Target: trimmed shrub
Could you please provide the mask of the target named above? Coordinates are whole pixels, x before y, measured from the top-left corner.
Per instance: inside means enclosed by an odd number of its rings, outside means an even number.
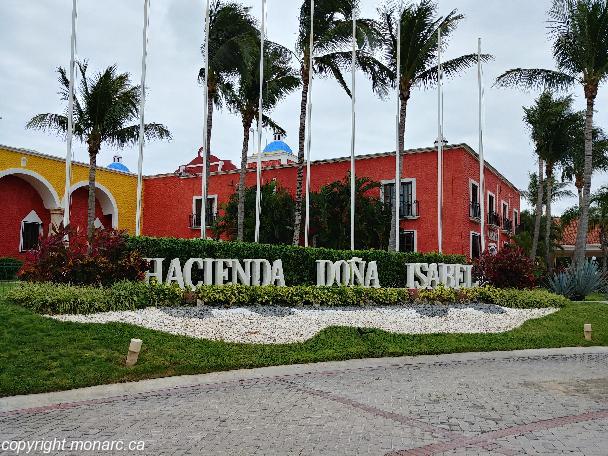
[[[167,286],[154,283],[148,284],[140,282],[119,282],[107,288],[87,286],[76,286],[46,283],[36,283],[24,284],[11,290],[8,295],[9,301],[39,313],[50,314],[94,313],[98,312],[141,309],[152,306],[194,306],[199,299],[204,305],[224,307],[258,306],[313,307],[359,307],[436,304],[441,305],[461,303],[483,303],[515,308],[532,308],[561,307],[568,303],[567,299],[544,290],[531,290],[498,289],[489,286],[477,288],[455,290],[441,287],[431,290],[416,290],[383,288],[298,286],[292,287],[277,287],[273,286],[253,287],[237,285],[211,286],[200,287],[194,292],[182,290],[176,286]]]
[[[8,257],[6,258],[0,258],[0,281],[17,280],[17,275],[18,271],[22,268],[23,262],[17,259]]]
[[[500,289],[489,286],[465,289],[451,289],[440,287],[429,290],[413,290],[398,288],[326,287],[297,286],[293,287],[277,287],[273,286],[255,287],[236,285],[226,285],[224,286],[204,286],[197,289],[197,297],[204,305],[227,307],[254,306],[271,306],[301,307],[308,306],[339,307],[343,306],[350,307],[387,306],[418,304],[457,304],[478,303],[493,304],[511,308],[559,308],[564,306],[569,300],[544,290],[532,290]]]
[[[39,248],[29,254],[25,263],[19,274],[22,280],[34,282],[44,282],[67,283],[81,285],[110,285],[117,282],[127,280],[135,281],[142,280],[149,265],[138,252],[126,248],[126,238],[123,232],[107,229],[95,229],[90,254],[85,233],[70,227],[65,228],[59,227],[56,232],[47,237],[40,240]],[[69,243],[64,242],[65,238],[69,239]]]
[[[359,257],[368,262],[373,261],[378,262],[379,279],[382,287],[406,287],[406,263],[436,263],[467,264],[466,258],[461,255],[442,255],[434,253],[397,253],[378,250],[353,251],[278,245],[232,242],[224,242],[194,239],[130,237],[127,242],[128,248],[141,253],[146,258],[165,258],[169,259],[180,258],[183,264],[188,258],[199,258],[253,259],[282,260],[286,285],[316,285],[316,260],[349,260],[354,257]]]
[[[48,283],[24,283],[10,290],[7,296],[9,301],[41,314],[86,314],[99,312],[133,310],[154,306],[179,306],[186,303],[184,292],[176,286],[167,286],[153,283],[149,284],[142,282],[118,282],[107,288],[92,286],[78,286],[62,284],[56,284]]]
[[[501,250],[496,253],[484,252],[480,259],[475,262],[475,276],[482,282],[500,288],[532,288],[536,285],[535,268],[534,263],[522,248],[517,246],[505,245]]]

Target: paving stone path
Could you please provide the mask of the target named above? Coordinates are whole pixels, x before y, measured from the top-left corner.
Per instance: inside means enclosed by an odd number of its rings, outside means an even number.
[[[549,454],[608,455],[608,349],[597,348],[453,355],[356,361],[275,368],[191,377],[196,383],[185,387],[186,377],[129,385],[92,388],[82,393],[58,393],[0,401],[0,442],[65,439],[68,443],[81,440],[98,441],[145,441],[145,451],[86,452],[92,454],[212,455],[378,455]],[[49,454],[85,454],[66,448]],[[91,399],[63,403],[71,396]]]

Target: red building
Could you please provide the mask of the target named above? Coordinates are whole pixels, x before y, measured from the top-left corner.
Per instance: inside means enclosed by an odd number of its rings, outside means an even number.
[[[46,236],[63,218],[65,171],[65,162],[60,158],[22,149],[0,146],[0,202],[4,210],[0,222],[0,256],[23,257],[24,253],[36,247],[39,235]],[[202,160],[199,153],[189,164],[181,166],[172,173],[145,177],[143,197],[143,235],[191,238],[200,237],[201,181]],[[479,166],[477,154],[465,144],[446,146],[444,156],[443,252],[476,256],[480,251]],[[401,187],[401,250],[428,252],[438,250],[437,210],[437,152],[435,148],[412,149],[405,153]],[[134,233],[137,178],[116,157],[113,163],[97,171],[96,212],[96,227],[116,227]],[[500,249],[519,221],[520,191],[487,162],[485,172],[485,213],[487,246]],[[265,148],[261,157],[263,182],[275,180],[284,188],[295,195],[297,166],[296,159],[288,145],[278,137]],[[239,169],[230,161],[211,156],[208,207],[213,217],[236,190],[239,179]],[[356,174],[383,183],[375,195],[390,204],[394,189],[395,153],[356,156]],[[71,223],[85,230],[86,222],[88,165],[73,161],[73,184],[71,188]],[[314,161],[311,165],[311,191],[317,191],[323,185],[345,178],[350,170],[350,157]],[[255,155],[248,159],[246,185],[255,186],[257,159]]]
[[[477,256],[480,249],[479,169],[478,155],[466,144],[445,146],[444,155],[443,252]],[[195,238],[200,236],[201,178],[202,161],[200,155],[187,165],[181,166],[175,173],[147,176],[144,181],[144,207],[143,234],[150,236],[165,236]],[[437,148],[423,148],[405,151],[401,188],[401,250],[428,252],[438,250],[437,210]],[[519,190],[487,162],[485,168],[485,195],[486,245],[501,248],[519,222],[520,196]],[[283,187],[295,195],[297,165],[291,149],[279,137],[266,147],[262,158],[262,182],[276,180]],[[240,170],[230,161],[222,161],[213,155],[208,192],[208,211],[215,214],[237,189]],[[395,153],[381,153],[356,156],[356,174],[360,177],[366,176],[383,184],[377,196],[390,203],[390,196],[394,191]],[[345,178],[350,169],[350,157],[345,157],[311,162],[311,191],[316,191],[323,185]],[[255,186],[256,155],[249,158],[246,186]]]

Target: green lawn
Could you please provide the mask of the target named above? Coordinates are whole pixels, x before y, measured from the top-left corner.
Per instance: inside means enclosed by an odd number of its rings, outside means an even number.
[[[518,329],[507,333],[484,335],[475,334],[397,335],[378,330],[359,331],[355,328],[329,328],[303,344],[271,345],[254,345],[223,343],[175,336],[125,324],[90,325],[60,322],[37,315],[20,307],[9,304],[0,298],[0,396],[52,391],[150,378],[274,365],[373,357],[572,346],[608,345],[608,304],[594,303],[572,303],[557,313],[541,319],[528,322]],[[139,362],[133,369],[124,367],[124,360],[130,338],[142,338],[144,343]],[[583,337],[583,323],[592,323],[594,342],[586,342]]]

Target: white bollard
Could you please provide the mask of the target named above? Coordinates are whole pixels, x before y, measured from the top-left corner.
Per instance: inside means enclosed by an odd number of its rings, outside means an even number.
[[[585,338],[587,341],[591,341],[592,339],[592,325],[590,324],[584,324],[584,334]]]
[[[129,349],[126,360],[126,367],[132,367],[137,363],[139,354],[141,350],[142,344],[142,339],[131,339]]]

